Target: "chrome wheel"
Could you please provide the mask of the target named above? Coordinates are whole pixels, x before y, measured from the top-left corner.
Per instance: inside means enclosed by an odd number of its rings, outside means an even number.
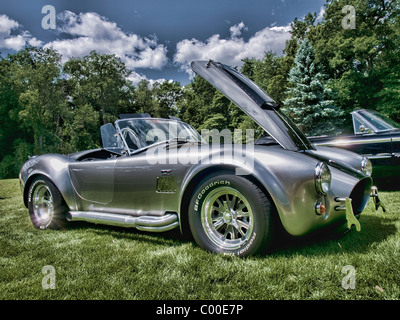
[[[234,250],[240,248],[251,238],[253,233],[254,222],[253,212],[249,203],[245,197],[240,192],[233,188],[225,186],[217,188],[210,192],[205,199],[201,211],[201,216],[202,226],[208,238],[216,245],[224,249]]]
[[[34,227],[41,229],[45,229],[49,228],[54,229],[63,229],[66,225],[67,222],[66,215],[68,208],[64,200],[56,186],[46,177],[40,176],[36,176],[32,181],[29,187],[28,196],[28,204],[29,214]]]
[[[34,215],[37,220],[40,224],[40,225],[45,226],[49,224],[52,220],[54,215],[54,203],[52,194],[48,186],[44,183],[38,183],[35,187],[32,196],[32,207]]]
[[[272,242],[272,213],[270,201],[260,188],[250,180],[243,177],[227,173],[211,175],[198,184],[192,195],[189,205],[189,212],[188,219],[190,230],[194,239],[199,246],[212,252],[245,257],[269,249]]]

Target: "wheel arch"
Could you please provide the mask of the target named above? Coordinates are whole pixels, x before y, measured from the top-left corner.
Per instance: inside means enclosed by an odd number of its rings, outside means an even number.
[[[185,187],[180,203],[180,210],[179,215],[180,225],[181,231],[183,235],[191,237],[189,224],[188,217],[188,211],[189,205],[193,191],[195,190],[197,185],[199,185],[201,181],[207,178],[212,175],[229,174],[235,175],[236,171],[238,167],[233,165],[220,165],[208,167],[196,173],[190,180]],[[261,190],[271,203],[271,208],[275,217],[276,217],[280,220],[278,212],[277,207],[269,191],[263,183],[253,174],[251,174],[242,176],[244,177],[253,183]]]
[[[61,185],[58,183],[47,174],[45,172],[39,171],[31,174],[26,181],[24,185],[23,198],[24,205],[28,208],[29,192],[29,190],[34,180],[38,177],[42,177],[48,180],[53,184],[60,194],[62,198],[69,208],[68,204],[67,200],[68,200],[65,195],[66,189],[67,191],[67,186],[65,185]]]
[[[24,189],[23,198],[24,204],[28,209],[28,202],[29,190],[31,185],[35,178],[40,177],[42,176],[51,181],[51,180],[45,173],[41,172],[37,172],[35,173],[30,175],[24,185]]]

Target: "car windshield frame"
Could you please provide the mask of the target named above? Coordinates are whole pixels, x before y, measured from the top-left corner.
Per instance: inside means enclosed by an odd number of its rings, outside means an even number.
[[[367,126],[371,130],[375,133],[379,133],[388,132],[400,129],[400,125],[394,121],[373,110],[366,110],[358,110],[353,113],[354,117],[362,124]],[[355,134],[363,134],[363,132],[360,132],[354,125]]]
[[[134,154],[156,145],[165,144],[174,141],[188,143],[205,143],[204,139],[201,136],[193,127],[183,121],[172,119],[150,118],[131,118],[127,119],[120,119],[115,122],[115,126],[128,153],[130,155]]]

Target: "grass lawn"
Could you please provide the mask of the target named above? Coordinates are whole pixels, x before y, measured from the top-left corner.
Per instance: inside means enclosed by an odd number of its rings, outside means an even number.
[[[360,219],[362,229],[360,233],[354,230],[340,237],[327,236],[310,239],[296,239],[269,255],[252,257],[244,259],[212,254],[202,250],[194,243],[182,240],[176,231],[160,234],[150,234],[131,229],[116,228],[83,223],[71,223],[66,231],[36,230],[32,225],[27,210],[23,205],[18,180],[0,180],[0,299],[139,299],[143,300],[221,299],[257,300],[264,299],[400,299],[400,192],[381,192],[381,197],[388,209],[388,213],[376,212],[371,201]],[[42,279],[48,275],[41,272],[44,266],[54,266],[56,289],[46,289],[42,288]],[[350,265],[355,273],[354,282],[355,288],[344,289],[341,281],[350,274],[342,268]]]

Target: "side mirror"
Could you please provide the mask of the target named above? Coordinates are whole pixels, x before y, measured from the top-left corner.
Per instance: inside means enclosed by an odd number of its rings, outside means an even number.
[[[359,128],[359,131],[362,133],[372,133],[372,131],[367,127],[363,124],[361,124]]]

